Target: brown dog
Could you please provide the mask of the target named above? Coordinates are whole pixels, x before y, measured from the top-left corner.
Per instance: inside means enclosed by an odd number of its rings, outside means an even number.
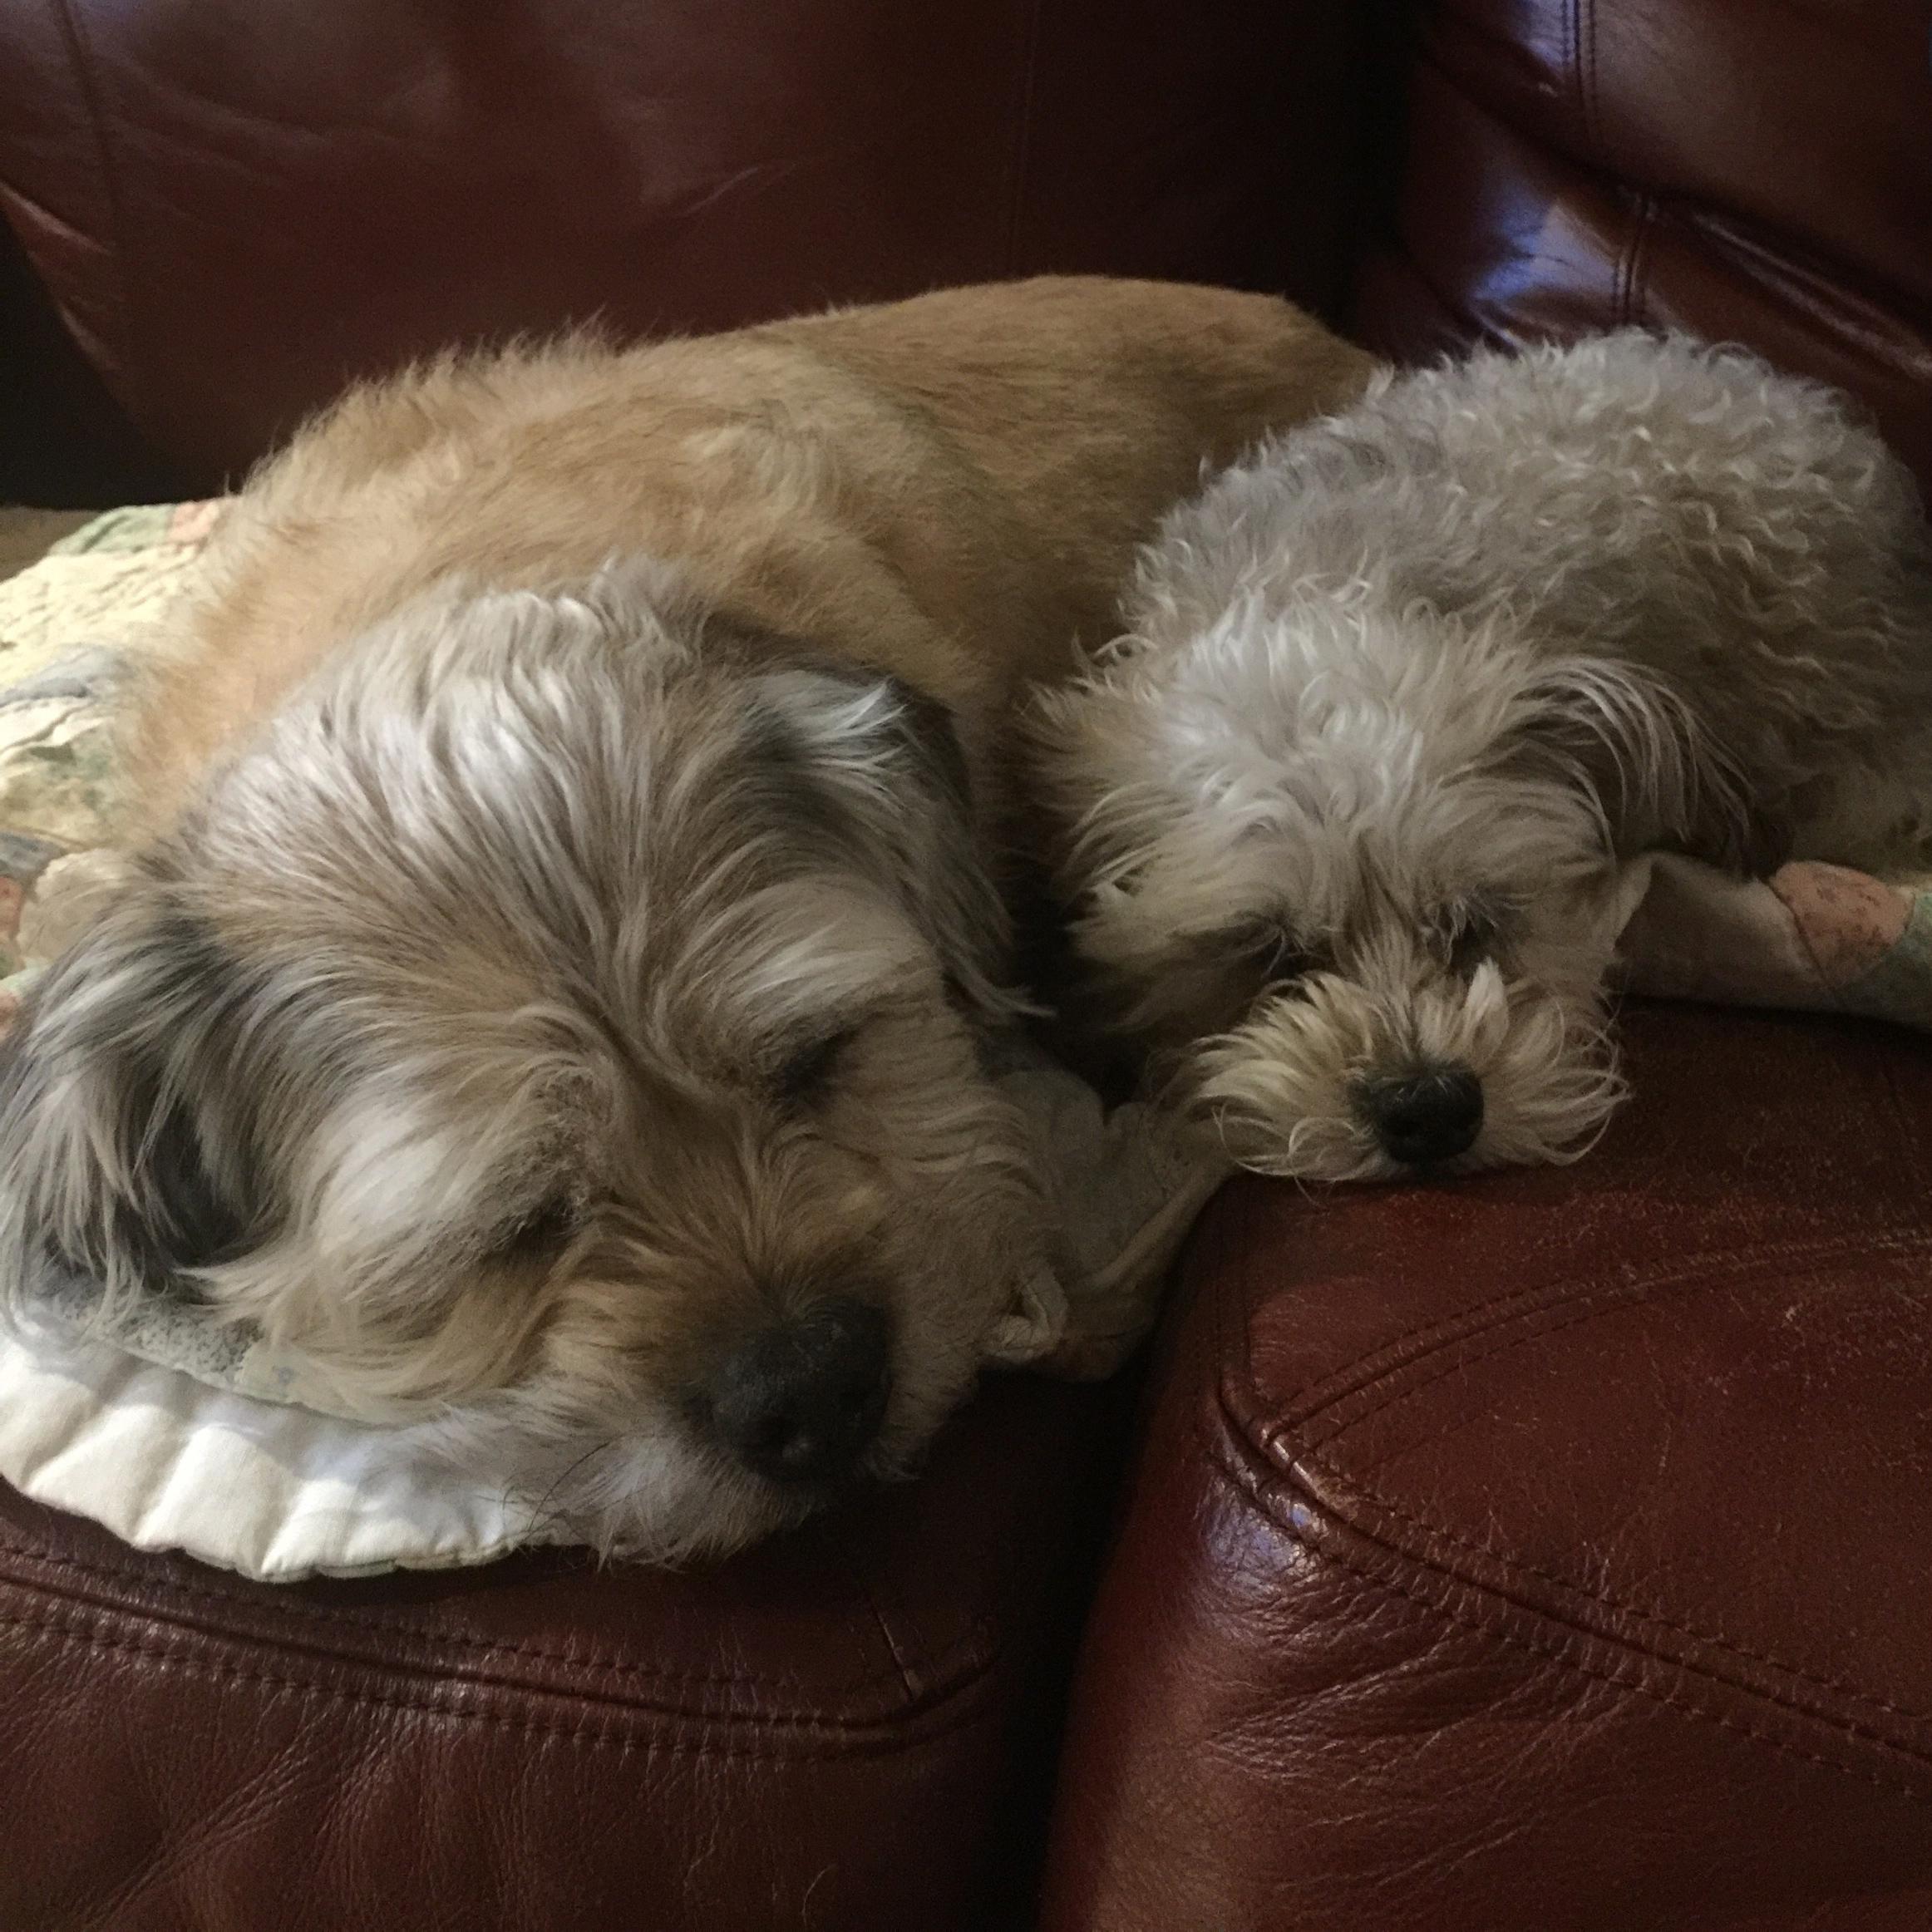
[[[104,1276],[111,1294],[175,1285],[312,1357],[350,1413],[446,1417],[452,1442],[486,1428],[529,1448],[528,1470],[589,1536],[654,1555],[731,1546],[802,1512],[848,1476],[905,1467],[972,1380],[984,1336],[1041,1252],[1020,1131],[977,1063],[975,1037],[1008,1016],[1007,924],[989,864],[1005,717],[1027,680],[1057,677],[1111,630],[1115,589],[1166,508],[1262,432],[1351,399],[1369,362],[1279,301],[1204,289],[1095,279],[980,288],[623,352],[584,343],[431,368],[350,396],[259,474],[226,516],[175,659],[141,709],[133,754],[143,825],[129,888],[54,969],[32,1006],[0,1095],[0,1265],[18,1280],[45,1257]]]

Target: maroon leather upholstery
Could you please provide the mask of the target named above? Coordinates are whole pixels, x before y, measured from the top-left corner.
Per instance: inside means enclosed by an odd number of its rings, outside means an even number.
[[[1629,1017],[1629,1069],[1638,1097],[1585,1162],[1453,1184],[1303,1193],[1254,1181],[1225,1190],[1196,1238],[1118,1549],[1089,1626],[1042,1931],[1219,1932],[1506,1932],[1763,1927],[1895,1932],[1932,1923],[1932,1042],[1874,1026],[1657,1008]]]
[[[1287,287],[1318,301],[1340,290],[1346,204],[1355,182],[1348,0],[1208,0],[1185,9],[1119,10],[1088,0],[909,7],[893,0],[712,0],[702,7],[461,0],[16,0],[0,16],[0,203],[91,363],[140,427],[202,487],[243,466],[347,380],[447,345],[597,318],[621,334],[726,325],[785,312],[1051,268]]]
[[[1118,1457],[1118,1393],[1005,1379],[943,1440],[924,1478],[732,1563],[682,1575],[594,1568],[580,1555],[535,1556],[472,1571],[296,1586],[255,1586],[186,1560],[142,1556],[0,1487],[0,1926],[24,1932],[106,1928],[403,1932],[434,1926],[574,1932],[826,1926],[843,1932],[978,1932],[1005,1923],[1030,1886],[1044,1824],[1064,1674]]]
[[[732,0],[681,12],[584,0],[18,0],[0,10],[0,204],[23,246],[0,260],[0,470],[114,499],[139,475],[205,488],[352,374],[442,344],[599,314],[620,330],[702,324],[1045,266],[1225,278],[1335,302],[1356,239],[1355,328],[1391,354],[1647,319],[1739,338],[1856,392],[1932,481],[1932,95],[1922,0],[1221,0],[1161,10],[1047,0],[937,10],[875,0]],[[1926,1343],[1932,1049],[1897,1032],[1686,1010],[1633,1016],[1634,1107],[1576,1167],[1317,1197],[1254,1182],[1225,1195],[1196,1244],[1086,1656],[1056,1824],[1047,1932],[1146,1928],[1895,1932],[1932,1924],[1932,1348]],[[1104,1397],[1003,1382],[959,1425],[923,1483],[722,1570],[668,1578],[538,1559],[460,1576],[260,1591],[0,1501],[0,1927],[993,1925],[1019,1920],[1057,1709],[1060,1639],[1079,1611],[1111,1436]],[[1363,105],[1390,110],[1387,221],[1353,229]],[[22,427],[81,446],[67,469],[19,463]],[[1390,28],[1374,88],[1356,69],[1371,13]]]
[[[1392,232],[1368,253],[1355,299],[1355,330],[1370,345],[1411,361],[1478,335],[1507,341],[1637,322],[1747,342],[1784,366],[1841,385],[1866,398],[1895,447],[1932,481],[1932,70],[1923,0],[1435,0],[1411,8],[1420,50],[1408,72],[1404,156]]]

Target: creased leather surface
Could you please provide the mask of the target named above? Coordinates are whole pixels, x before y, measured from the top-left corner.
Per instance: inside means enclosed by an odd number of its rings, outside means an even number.
[[[1932,1045],[1883,1028],[1655,1008],[1629,1016],[1629,1071],[1639,1096],[1586,1161],[1456,1183],[1311,1193],[1257,1180],[1229,1190],[1198,1234],[1129,1512],[1086,1643],[1045,1927],[1382,1929],[1908,1927],[1932,1921]]]
[[[476,1571],[275,1588],[126,1550],[93,1527],[0,1492],[0,1926],[25,1932],[195,1927],[198,1932],[461,1927],[553,1929],[953,1928],[979,1932],[1027,1889],[1037,1849],[1066,1665],[1116,1457],[1119,1392],[1000,1379],[942,1440],[927,1476],[729,1564],[682,1574],[594,1568],[580,1555],[515,1560]]]
[[[1920,0],[1444,0],[1412,8],[1421,51],[1407,82],[1406,152],[1391,238],[1369,252],[1356,301],[1356,328],[1370,346],[1413,360],[1478,336],[1507,341],[1635,322],[1744,340],[1789,368],[1840,384],[1863,397],[1922,481],[1932,481],[1932,74]]]
[[[1121,1545],[1087,1651],[1078,1734],[1062,1796],[1049,1925],[1415,1932],[1581,1927],[1898,1932],[1932,1923],[1927,1790],[1923,1232],[1931,1110],[1924,1047],[1872,1028],[1678,1012],[1632,1021],[1639,1102],[1587,1163],[1435,1190],[1311,1199],[1257,1184],[1231,1191],[1202,1235]],[[190,488],[244,461],[347,376],[436,344],[600,313],[622,330],[707,324],[986,274],[1083,267],[1330,288],[1351,184],[1350,6],[1231,1],[1152,16],[1070,0],[953,11],[850,3],[658,8],[481,7],[455,0],[17,0],[0,11],[0,197],[67,324]],[[262,1594],[190,1566],[122,1562],[104,1540],[12,1502],[0,1514],[0,1927],[970,1925],[1019,1816],[993,1795],[1042,1754],[1029,1691],[1081,1512],[1060,1481],[1087,1438],[1013,1421],[998,1397],[919,1490],[720,1577],[594,1577],[539,1561],[467,1577]],[[1641,318],[1736,336],[1866,397],[1895,444],[1932,480],[1932,89],[1919,0],[1432,0],[1407,94],[1410,140],[1392,234],[1368,250],[1354,309],[1365,338],[1396,354]]]
[[[247,461],[346,381],[445,346],[598,319],[621,335],[725,326],[782,313],[1053,268],[1286,287],[1316,302],[1337,295],[1354,171],[1349,71],[1357,41],[1348,0],[1230,0],[1123,14],[1094,0],[1008,0],[945,8],[876,0],[715,0],[703,7],[624,7],[604,0],[14,0],[0,12],[0,204],[92,364],[138,423],[205,487]]]

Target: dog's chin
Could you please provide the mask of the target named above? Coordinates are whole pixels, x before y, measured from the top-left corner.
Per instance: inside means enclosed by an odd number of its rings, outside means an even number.
[[[1494,965],[1485,964],[1466,982],[1451,978],[1384,993],[1335,974],[1313,975],[1290,992],[1264,999],[1235,1030],[1196,1044],[1185,1070],[1192,1108],[1214,1126],[1235,1161],[1254,1171],[1310,1180],[1346,1181],[1433,1171],[1466,1172],[1499,1165],[1565,1162],[1580,1157],[1600,1134],[1625,1090],[1594,1005],[1520,983],[1507,983]],[[1427,1164],[1398,1161],[1387,1151],[1363,1102],[1374,1082],[1432,1068],[1466,1070],[1481,1084],[1481,1129],[1465,1150]]]
[[[639,1400],[623,1415],[593,1412],[569,1388],[543,1380],[448,1405],[408,1431],[415,1446],[473,1473],[485,1472],[502,1485],[506,1502],[538,1539],[588,1545],[604,1557],[671,1565],[727,1556],[883,1484],[916,1476],[939,1428],[975,1385],[979,1355],[978,1342],[936,1352],[929,1337],[898,1387],[880,1432],[853,1470],[836,1481],[781,1484],[759,1475],[704,1437],[686,1417],[654,1399]]]
[[[672,1565],[728,1555],[773,1533],[797,1525],[833,1499],[828,1487],[786,1487],[760,1477],[704,1442],[674,1416],[632,1416],[629,1427],[613,1427],[557,1406],[540,1389],[497,1391],[449,1407],[407,1432],[413,1447],[500,1486],[503,1502],[529,1539],[589,1546],[604,1558]]]
[[[866,1245],[890,1334],[890,1392],[875,1432],[849,1467],[827,1480],[776,1481],[742,1461],[705,1427],[700,1389],[707,1356],[650,1330],[643,1294],[559,1292],[520,1369],[501,1381],[462,1387],[453,1378],[452,1323],[419,1346],[318,1353],[298,1338],[291,1344],[329,1410],[402,1429],[410,1444],[501,1489],[510,1511],[540,1540],[587,1545],[608,1557],[674,1564],[727,1555],[875,1486],[915,1476],[946,1421],[973,1392],[991,1332],[1040,1262],[1038,1205],[1017,1119],[988,1088],[969,1148],[940,1172],[901,1176],[894,1211],[868,1228]],[[697,1335],[717,1325],[705,1277],[684,1298]],[[484,1329],[490,1297],[477,1292],[461,1303]],[[479,1347],[459,1357],[471,1368],[490,1353]]]

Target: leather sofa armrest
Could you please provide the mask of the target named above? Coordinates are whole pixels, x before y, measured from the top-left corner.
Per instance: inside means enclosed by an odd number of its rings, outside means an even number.
[[[1634,1101],[1579,1166],[1317,1193],[1248,1178],[1224,1191],[1190,1244],[1121,1535],[1087,1630],[1065,1755],[1042,1932],[1230,1932],[1692,1931],[1903,1932],[1932,1922],[1932,1042],[1874,1023],[1652,1007],[1626,1016]]]

